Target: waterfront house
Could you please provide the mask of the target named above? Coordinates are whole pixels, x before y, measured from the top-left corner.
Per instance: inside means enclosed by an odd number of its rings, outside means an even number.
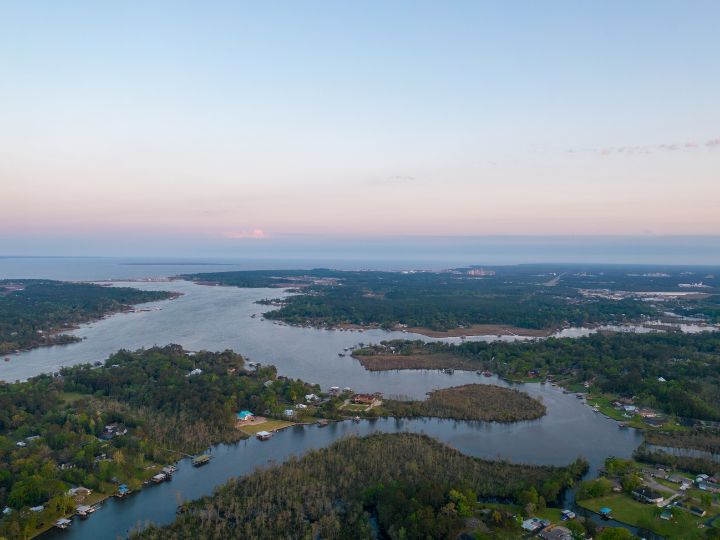
[[[168,479],[168,475],[162,472],[153,476],[151,480],[155,483],[160,483]]]
[[[367,405],[371,407],[379,404],[380,403],[376,395],[372,394],[355,394],[352,399],[352,404],[363,405]]]
[[[116,496],[121,498],[126,496],[130,494],[130,490],[127,485],[123,484],[121,484],[118,488]]]
[[[305,395],[305,400],[308,402],[312,402],[319,401],[320,399],[316,394],[313,393]]]
[[[611,519],[612,515],[612,509],[608,507],[603,507],[599,509],[599,513],[603,519]]]
[[[292,417],[295,415],[295,411],[292,409],[287,409],[284,411],[284,415],[287,417]]]
[[[640,487],[632,492],[633,497],[642,502],[649,504],[659,504],[664,501],[664,497],[659,493],[647,487]]]
[[[61,518],[55,522],[55,527],[59,528],[60,529],[66,529],[71,525],[72,521],[66,518]]]
[[[241,421],[251,420],[254,418],[254,414],[250,411],[246,410],[244,410],[237,413],[237,418]]]

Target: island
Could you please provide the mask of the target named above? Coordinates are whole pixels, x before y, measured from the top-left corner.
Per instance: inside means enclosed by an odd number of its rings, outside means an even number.
[[[383,400],[382,408],[389,416],[404,417],[432,417],[475,421],[512,422],[537,419],[546,414],[546,407],[538,400],[525,393],[514,389],[484,384],[469,384],[461,386],[435,390],[429,393],[427,400],[415,401]]]
[[[147,291],[126,287],[101,286],[97,284],[25,279],[23,280],[0,280],[0,355],[26,350],[37,347],[76,342],[81,338],[64,333],[80,324],[96,320],[114,313],[130,309],[133,305],[176,297],[177,293],[161,291]]]

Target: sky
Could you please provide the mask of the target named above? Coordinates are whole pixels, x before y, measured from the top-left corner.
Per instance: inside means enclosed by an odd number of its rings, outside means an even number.
[[[427,239],[505,237],[646,238],[720,236],[720,3],[715,0],[552,1],[298,0],[277,1],[31,2],[0,0],[0,255],[85,254],[239,255],[316,246],[385,245],[389,239]]]

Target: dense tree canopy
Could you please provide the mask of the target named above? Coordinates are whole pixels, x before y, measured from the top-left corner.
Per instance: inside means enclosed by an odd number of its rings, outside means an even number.
[[[65,331],[80,323],[86,322],[123,309],[129,305],[165,299],[171,297],[171,293],[159,291],[146,291],[125,287],[108,287],[85,283],[76,283],[42,280],[0,280],[0,354],[45,345],[71,342],[79,339],[59,332]]]

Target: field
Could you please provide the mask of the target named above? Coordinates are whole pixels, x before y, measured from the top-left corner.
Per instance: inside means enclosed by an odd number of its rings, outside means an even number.
[[[603,497],[579,501],[577,504],[597,513],[602,506],[611,508],[614,519],[627,524],[648,529],[669,539],[691,540],[704,538],[704,530],[697,526],[706,522],[709,518],[699,518],[682,509],[674,509],[672,521],[663,520],[659,517],[662,510],[654,505],[646,504],[636,501],[626,494],[614,494]]]
[[[240,430],[250,436],[254,435],[260,431],[266,431],[273,432],[296,424],[294,423],[296,422],[281,420],[270,419],[263,422],[243,426]]]

